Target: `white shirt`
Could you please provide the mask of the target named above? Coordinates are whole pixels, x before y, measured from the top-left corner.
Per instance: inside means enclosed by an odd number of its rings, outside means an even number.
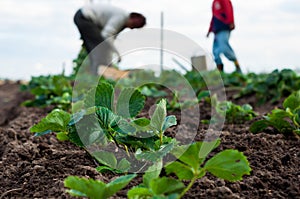
[[[101,34],[104,39],[108,39],[108,40],[112,47],[116,50],[113,44],[113,40],[117,35],[119,33],[123,30],[127,21],[129,17],[129,13],[124,10],[117,7],[112,6],[112,5],[100,3],[91,3],[93,4],[88,4],[84,6],[81,10],[84,16],[85,17],[92,20],[96,25],[98,25],[101,30]]]

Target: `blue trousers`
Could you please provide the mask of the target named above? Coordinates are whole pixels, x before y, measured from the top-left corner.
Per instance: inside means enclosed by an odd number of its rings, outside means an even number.
[[[215,34],[213,45],[213,53],[215,62],[217,65],[222,64],[223,64],[220,55],[223,54],[224,54],[225,57],[231,61],[236,61],[237,59],[235,53],[229,43],[230,33],[230,31],[224,30]]]

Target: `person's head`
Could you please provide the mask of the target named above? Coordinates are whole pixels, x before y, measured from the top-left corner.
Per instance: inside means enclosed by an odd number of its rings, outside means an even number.
[[[130,13],[126,26],[127,27],[131,29],[138,28],[142,28],[146,23],[146,19],[142,14],[133,12],[131,13]]]

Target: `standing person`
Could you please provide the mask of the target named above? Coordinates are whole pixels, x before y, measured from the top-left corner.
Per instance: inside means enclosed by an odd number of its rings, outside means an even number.
[[[134,29],[135,28],[142,28],[146,23],[146,18],[141,14],[133,12],[129,13],[119,8],[113,6],[109,4],[97,3],[92,3],[88,4],[77,11],[74,17],[74,21],[80,33],[80,34],[90,58],[91,64],[90,72],[95,75],[99,74],[98,73],[98,69],[99,65],[105,65],[107,66],[111,64],[111,60],[112,52],[116,53],[118,57],[118,62],[122,61],[120,55],[114,44],[114,40],[118,34],[126,28]]]
[[[233,29],[235,29],[234,16],[232,4],[230,0],[213,0],[212,9],[212,14],[213,14],[207,36],[207,38],[212,31],[214,33],[213,52],[215,62],[219,71],[223,71],[224,67],[223,63],[220,56],[223,53],[227,59],[234,62],[235,67],[237,72],[241,72],[240,66],[235,54],[235,53],[229,43],[230,34]]]

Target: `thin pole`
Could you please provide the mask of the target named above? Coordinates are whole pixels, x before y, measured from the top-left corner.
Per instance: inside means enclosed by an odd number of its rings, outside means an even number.
[[[165,13],[161,12],[161,40],[160,55],[160,68],[162,73],[163,69],[163,56],[164,40],[164,33],[163,35],[164,29],[164,14]]]

